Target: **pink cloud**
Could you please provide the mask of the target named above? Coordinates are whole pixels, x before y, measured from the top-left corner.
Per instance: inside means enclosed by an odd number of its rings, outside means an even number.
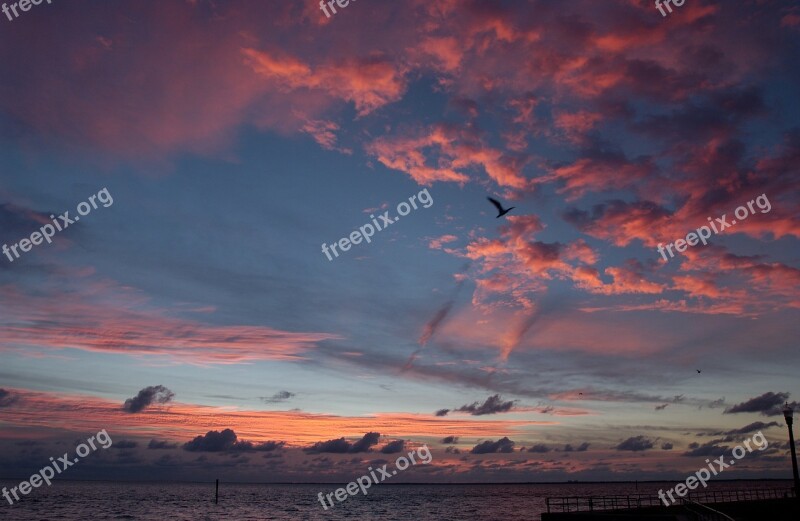
[[[444,244],[450,243],[459,239],[454,235],[447,234],[440,237],[436,238],[430,240],[429,244],[429,248],[434,249],[442,249]]]
[[[146,306],[147,300],[130,290],[105,283],[100,284],[87,282],[79,291],[67,293],[29,294],[11,286],[0,287],[2,298],[15,302],[14,308],[0,319],[3,325],[0,341],[6,351],[22,347],[36,347],[52,353],[67,348],[139,357],[152,356],[184,363],[209,364],[228,364],[245,363],[260,360],[298,360],[303,358],[322,341],[341,338],[336,334],[307,332],[291,332],[264,326],[236,325],[213,325],[194,320],[175,317],[164,311]]]
[[[268,79],[276,81],[281,87],[289,90],[306,89],[316,89],[340,99],[354,103],[359,115],[363,116],[387,104],[401,99],[406,87],[402,69],[386,57],[373,56],[359,59],[350,59],[313,69],[301,60],[281,53],[262,51],[251,48],[243,48],[242,52],[255,72]]]

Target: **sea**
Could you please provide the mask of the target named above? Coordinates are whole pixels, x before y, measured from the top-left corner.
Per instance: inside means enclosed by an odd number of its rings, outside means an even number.
[[[100,482],[56,481],[51,486],[35,489],[12,506],[0,496],[0,520],[21,521],[89,521],[112,520],[151,521],[229,521],[382,520],[415,521],[454,520],[521,521],[540,520],[540,514],[546,510],[545,499],[549,497],[651,494],[655,497],[659,489],[669,489],[677,483],[604,483],[403,485],[385,484],[368,489],[368,496],[356,495],[324,511],[317,494],[333,492],[340,484],[220,484],[219,504],[214,501],[215,483]],[[756,488],[790,488],[791,481],[750,482],[746,481],[710,482],[707,490],[752,490]],[[11,487],[18,483],[2,480],[0,486]]]

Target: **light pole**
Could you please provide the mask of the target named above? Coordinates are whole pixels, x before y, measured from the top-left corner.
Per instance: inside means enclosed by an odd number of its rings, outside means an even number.
[[[796,498],[800,498],[800,476],[798,473],[798,467],[793,432],[793,409],[787,402],[783,411],[784,416],[788,427],[789,433],[790,446],[793,468],[794,485]]]

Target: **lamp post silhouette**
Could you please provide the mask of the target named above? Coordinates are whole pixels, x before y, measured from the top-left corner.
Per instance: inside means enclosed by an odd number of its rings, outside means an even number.
[[[793,432],[793,407],[789,406],[788,402],[786,402],[783,412],[789,432],[789,437],[791,454],[793,467],[793,471],[795,496],[800,499],[800,476],[798,473],[798,466],[795,446]]]

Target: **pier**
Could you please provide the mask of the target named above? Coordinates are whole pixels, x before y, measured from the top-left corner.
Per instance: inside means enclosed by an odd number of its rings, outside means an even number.
[[[702,491],[688,494],[673,505],[667,506],[655,495],[597,496],[579,496],[546,498],[547,512],[542,513],[541,521],[589,521],[593,520],[614,521],[619,520],[698,521],[797,521],[800,517],[800,502],[791,488],[760,489],[720,491]]]

